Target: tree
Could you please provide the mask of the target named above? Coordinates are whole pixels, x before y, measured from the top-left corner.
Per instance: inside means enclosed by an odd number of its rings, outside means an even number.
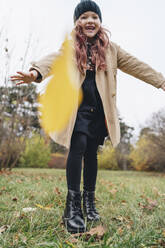
[[[120,144],[118,145],[117,150],[117,155],[119,167],[124,170],[127,170],[129,167],[130,166],[129,155],[132,145],[131,144],[131,139],[133,136],[132,131],[133,133],[134,128],[129,126],[120,118],[119,120],[120,120],[121,138]]]
[[[132,131],[133,133],[134,128],[129,126],[120,118],[121,137],[121,141],[117,148],[114,149],[110,144],[109,137],[108,139],[105,143],[104,147],[101,149],[100,149],[98,157],[99,161],[99,166],[102,168],[117,169],[128,170],[126,169],[130,168],[130,161],[129,156],[130,150],[132,146],[131,143],[131,139],[133,136]]]
[[[139,138],[135,146],[132,150],[130,156],[132,160],[132,165],[138,170],[144,170],[161,171],[165,171],[165,110],[161,110],[156,113],[153,114],[147,123],[149,125],[141,129],[140,133]]]

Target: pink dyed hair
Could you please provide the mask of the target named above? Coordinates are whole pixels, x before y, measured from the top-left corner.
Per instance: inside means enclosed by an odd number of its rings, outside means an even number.
[[[91,47],[92,63],[95,64],[96,70],[101,70],[105,71],[107,66],[105,60],[106,50],[110,42],[107,33],[109,31],[102,27],[101,26],[98,32],[95,37],[95,41],[93,45]],[[77,25],[75,28],[75,51],[76,55],[77,65],[80,71],[80,72],[84,74],[86,69],[87,69],[87,38],[84,34],[80,25]]]

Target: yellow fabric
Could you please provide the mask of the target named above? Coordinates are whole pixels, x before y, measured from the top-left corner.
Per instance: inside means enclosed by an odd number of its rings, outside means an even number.
[[[64,129],[67,125],[72,114],[74,110],[77,106],[77,103],[80,104],[82,100],[82,91],[76,86],[72,60],[73,56],[73,52],[71,40],[67,37],[66,37],[62,47],[62,52],[60,56],[56,58],[52,65],[52,70],[51,74],[53,75],[50,81],[47,86],[46,90],[43,95],[39,96],[38,101],[40,105],[39,110],[41,114],[40,118],[42,127],[43,127],[46,133],[54,132],[56,131],[58,132]]]

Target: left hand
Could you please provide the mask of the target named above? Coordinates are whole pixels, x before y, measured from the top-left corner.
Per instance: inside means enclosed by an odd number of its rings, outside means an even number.
[[[161,87],[161,90],[162,88],[165,92],[165,82],[164,82]]]

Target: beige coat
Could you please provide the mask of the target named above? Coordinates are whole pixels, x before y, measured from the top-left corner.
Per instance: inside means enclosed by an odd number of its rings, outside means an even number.
[[[106,54],[107,71],[96,71],[96,83],[100,96],[102,100],[105,116],[107,123],[108,132],[113,146],[117,146],[120,141],[120,129],[118,115],[116,105],[116,81],[117,69],[119,69],[126,73],[131,75],[141,80],[158,88],[165,82],[165,79],[162,74],[156,71],[144,62],[140,61],[136,58],[125,51],[119,46],[111,41]],[[77,108],[71,118],[65,130],[59,133],[54,133],[50,134],[51,138],[57,143],[69,148],[70,144],[71,137],[73,130],[76,118],[77,112]],[[41,73],[43,81],[47,76],[50,76],[50,71],[53,60],[60,54],[57,53],[53,53],[36,62],[32,62],[32,67],[29,69],[35,69]],[[86,76],[81,74],[75,65],[76,77],[80,88]]]

